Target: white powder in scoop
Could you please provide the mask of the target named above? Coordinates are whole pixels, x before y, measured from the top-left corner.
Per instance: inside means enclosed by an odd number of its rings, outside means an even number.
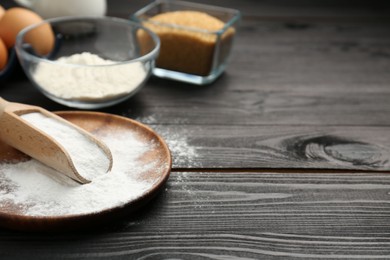
[[[147,78],[147,73],[142,63],[138,62],[118,64],[118,62],[103,59],[97,55],[88,52],[84,52],[66,57],[62,57],[55,61],[60,64],[44,63],[39,63],[36,68],[32,73],[33,79],[45,90],[56,97],[64,99],[84,101],[101,101],[128,94],[138,87]],[[108,66],[79,66],[81,65],[110,65]],[[113,64],[117,64],[114,66],[109,66]]]
[[[97,177],[90,183],[81,185],[38,162],[33,160],[16,164],[0,164],[0,209],[9,205],[20,205],[22,214],[30,216],[62,216],[93,213],[123,205],[133,199],[138,198],[151,188],[157,180],[145,181],[141,177],[144,172],[152,169],[158,171],[157,162],[141,163],[139,159],[143,154],[157,145],[152,142],[139,141],[131,132],[118,132],[111,135],[99,136],[101,140],[107,144],[113,155],[114,163],[111,172]]]
[[[20,117],[50,136],[63,146],[68,153],[76,169],[80,175],[86,179],[91,181],[99,175],[106,174],[109,169],[110,161],[109,159],[102,149],[79,131],[76,129],[58,120],[48,117],[41,113],[35,112],[34,113],[22,114]]]

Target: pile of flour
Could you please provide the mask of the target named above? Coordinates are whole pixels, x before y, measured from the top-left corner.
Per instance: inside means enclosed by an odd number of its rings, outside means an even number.
[[[55,140],[66,150],[72,161],[78,173],[85,179],[91,181],[99,175],[106,174],[109,169],[110,163],[109,157],[105,153],[99,146],[90,140],[90,139],[75,128],[51,117],[48,117],[41,113],[35,112],[21,115],[20,117],[53,138]]]
[[[133,199],[140,197],[154,185],[154,181],[141,180],[140,176],[145,172],[152,169],[158,171],[157,162],[153,161],[146,164],[139,162],[139,157],[157,145],[152,141],[148,142],[140,141],[130,132],[119,132],[105,136],[98,136],[111,150],[114,164],[111,172],[98,176],[90,183],[82,185],[42,164],[35,160],[26,161],[15,164],[0,164],[0,209],[9,205],[17,205],[25,216],[64,216],[93,213],[123,205]]]
[[[147,72],[141,62],[123,63],[103,59],[97,55],[88,52],[84,52],[66,57],[62,57],[56,60],[57,65],[50,62],[45,62],[39,63],[31,75],[38,85],[46,91],[56,97],[69,100],[88,101],[102,101],[125,95],[131,92],[139,86],[147,78]]]

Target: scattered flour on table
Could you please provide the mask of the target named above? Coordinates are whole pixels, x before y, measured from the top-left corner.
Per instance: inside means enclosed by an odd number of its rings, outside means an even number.
[[[85,101],[99,101],[109,99],[129,93],[142,83],[147,78],[147,73],[141,62],[125,63],[120,63],[110,60],[103,59],[97,55],[88,52],[84,52],[66,57],[61,57],[55,61],[63,65],[42,62],[38,64],[32,75],[33,79],[45,90],[54,96],[65,99]],[[96,66],[79,66],[81,65],[98,65]],[[114,66],[110,65],[117,64]]]
[[[133,133],[126,132],[100,137],[100,139],[105,142],[112,152],[114,163],[111,172],[105,174],[95,178],[93,182],[87,184],[81,185],[49,168],[35,160],[13,164],[0,164],[0,181],[3,185],[0,198],[0,208],[9,204],[20,205],[25,215],[34,216],[61,216],[83,214],[91,213],[123,205],[130,200],[137,198],[144,194],[154,183],[138,179],[141,174],[146,171],[156,167],[156,162],[152,162],[147,164],[142,164],[136,159],[141,157],[144,153],[153,148],[155,144],[142,142],[136,139]]]
[[[79,131],[76,129],[58,120],[46,116],[41,113],[35,112],[34,113],[22,114],[20,117],[50,136],[63,146],[68,153],[76,169],[80,175],[86,179],[91,181],[99,175],[106,174],[109,169],[110,161],[109,159],[102,149]]]
[[[180,135],[180,134],[173,131],[160,131],[160,134],[165,137],[166,142],[172,153],[173,161],[173,165],[180,168],[188,168],[186,167],[193,168],[199,166],[196,160],[198,155],[196,148],[188,144],[187,138]]]
[[[187,136],[182,135],[180,130],[178,130],[178,126],[176,127],[172,125],[171,127],[169,126],[159,127],[161,126],[153,126],[153,129],[157,132],[163,137],[167,144],[172,154],[172,163],[173,167],[184,168],[193,168],[200,167],[198,160],[199,155],[196,147],[189,144]],[[153,124],[159,121],[152,115],[145,117],[139,117],[135,119],[146,124]]]

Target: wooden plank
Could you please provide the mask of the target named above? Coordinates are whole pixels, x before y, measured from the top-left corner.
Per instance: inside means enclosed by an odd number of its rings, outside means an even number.
[[[316,0],[315,2],[308,0],[279,0],[265,1],[243,0],[239,1],[231,0],[192,0],[191,2],[206,4],[224,7],[237,9],[241,11],[245,19],[296,19],[300,20],[313,19],[317,19],[328,20],[332,19],[355,20],[361,20],[366,18],[377,19],[377,18],[386,19],[390,8],[390,4],[385,0],[376,0],[372,1],[360,0]],[[116,0],[114,1],[107,1],[107,15],[128,18],[131,14],[153,1],[135,0]],[[7,9],[18,5],[14,1],[8,0],[2,0],[1,5]]]
[[[222,85],[213,89],[182,89],[167,87],[162,85],[152,89],[147,87],[129,101],[123,103],[116,107],[103,110],[112,113],[119,113],[127,117],[140,119],[149,118],[156,124],[181,124],[204,125],[210,124],[225,125],[308,125],[316,126],[335,125],[376,126],[389,126],[388,116],[390,112],[390,93],[359,93],[345,89],[344,93],[340,93],[317,91],[296,93],[292,92],[277,91],[256,90],[225,90]]]
[[[320,23],[312,22],[291,24],[282,22],[262,22],[246,21],[241,24],[231,62],[227,72],[228,80],[241,79],[230,85],[246,89],[256,89],[302,91],[311,91],[323,89],[342,93],[346,89],[370,92],[382,91],[389,92],[385,87],[386,69],[389,65],[389,61],[390,23]]]
[[[21,258],[33,255],[44,259],[83,258],[152,259],[215,259],[238,258],[253,259],[276,258],[287,256],[291,258],[330,259],[351,259],[390,258],[390,206],[389,201],[390,175],[357,173],[345,174],[232,173],[174,172],[170,178],[164,191],[141,212],[109,227],[102,226],[93,232],[79,232],[64,234],[29,234],[0,231],[0,253],[3,258]]]
[[[292,18],[300,20],[313,19],[327,19],[327,20],[340,18],[344,20],[360,20],[369,17],[374,18],[379,16],[383,18],[387,17],[390,6],[388,1],[380,0],[371,1],[361,0],[318,0],[314,1],[306,0],[279,0],[265,1],[243,0],[239,1],[231,0],[194,0],[190,2],[200,3],[224,7],[237,9],[241,11],[245,19],[254,19],[258,18],[265,19],[290,19]],[[127,18],[133,13],[147,4],[153,1],[133,0],[108,1],[108,14],[111,15]]]
[[[184,126],[172,125],[168,126],[156,125],[151,125],[166,141],[172,152],[174,169],[181,168],[185,169],[208,168],[212,169],[231,168],[236,169],[241,168],[328,169],[390,171],[390,140],[388,127],[344,127],[333,126],[325,127],[290,126],[217,126],[213,125],[193,126]]]
[[[326,89],[321,89],[309,91],[293,89],[289,90],[266,90],[259,86],[257,90],[228,89],[235,86],[229,83],[215,85],[204,88],[198,88],[179,85],[175,83],[152,80],[135,96],[119,105],[101,110],[101,111],[120,115],[141,120],[148,123],[159,124],[177,124],[200,125],[214,124],[221,125],[299,125],[324,126],[328,125],[383,126],[390,126],[388,116],[390,112],[390,93],[385,90],[381,91],[369,88],[361,91],[348,89],[347,85],[341,86],[339,92]],[[0,88],[0,96],[11,101],[37,105],[53,111],[62,110],[69,110],[69,108],[57,104],[44,97],[32,85],[24,79],[24,81],[14,82],[8,81],[6,86]]]
[[[300,29],[290,29],[282,23],[248,23],[243,25],[229,66],[224,76],[210,86],[191,86],[172,81],[151,79],[141,93],[122,106],[123,114],[130,117],[153,117],[159,124],[174,124],[178,122],[192,124],[236,124],[255,125],[268,124],[286,125],[294,124],[317,125],[389,125],[388,116],[390,112],[390,89],[388,85],[390,78],[388,71],[390,64],[389,54],[390,50],[390,24],[347,25],[327,24],[311,24]],[[115,108],[107,111],[115,113]]]
[[[343,115],[335,115],[341,125],[325,126],[317,125],[299,125],[300,119],[298,115],[288,121],[292,125],[241,125],[234,119],[234,113],[228,110],[225,114],[225,121],[230,119],[230,124],[210,125],[190,125],[198,115],[190,114],[185,110],[166,108],[160,105],[157,99],[153,107],[147,107],[143,102],[134,102],[141,100],[136,97],[128,107],[125,102],[109,112],[125,111],[119,114],[131,117],[152,127],[166,140],[172,151],[174,168],[272,168],[308,168],[389,170],[390,146],[389,127],[379,127],[346,126]],[[38,93],[33,92],[29,95],[10,96],[16,99],[21,98],[27,103],[33,98],[33,104],[53,104],[54,110],[67,110],[69,109],[47,101]],[[204,111],[204,115],[207,119],[200,118],[196,121],[202,123],[212,122],[221,123],[220,114]],[[327,117],[322,116],[314,119],[320,124]],[[149,115],[150,109],[159,109],[159,113]],[[382,116],[384,121],[387,115],[378,112],[376,117]],[[153,103],[146,96],[144,101]],[[163,122],[173,123],[166,125],[159,125]],[[356,111],[357,117],[360,112]],[[1,95],[6,99],[6,95]],[[171,116],[167,113],[171,111]]]

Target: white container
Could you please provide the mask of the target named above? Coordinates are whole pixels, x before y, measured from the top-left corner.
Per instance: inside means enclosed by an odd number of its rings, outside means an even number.
[[[65,16],[103,16],[106,14],[107,6],[106,0],[15,0],[18,4],[31,9],[37,13],[45,19],[50,18]]]

